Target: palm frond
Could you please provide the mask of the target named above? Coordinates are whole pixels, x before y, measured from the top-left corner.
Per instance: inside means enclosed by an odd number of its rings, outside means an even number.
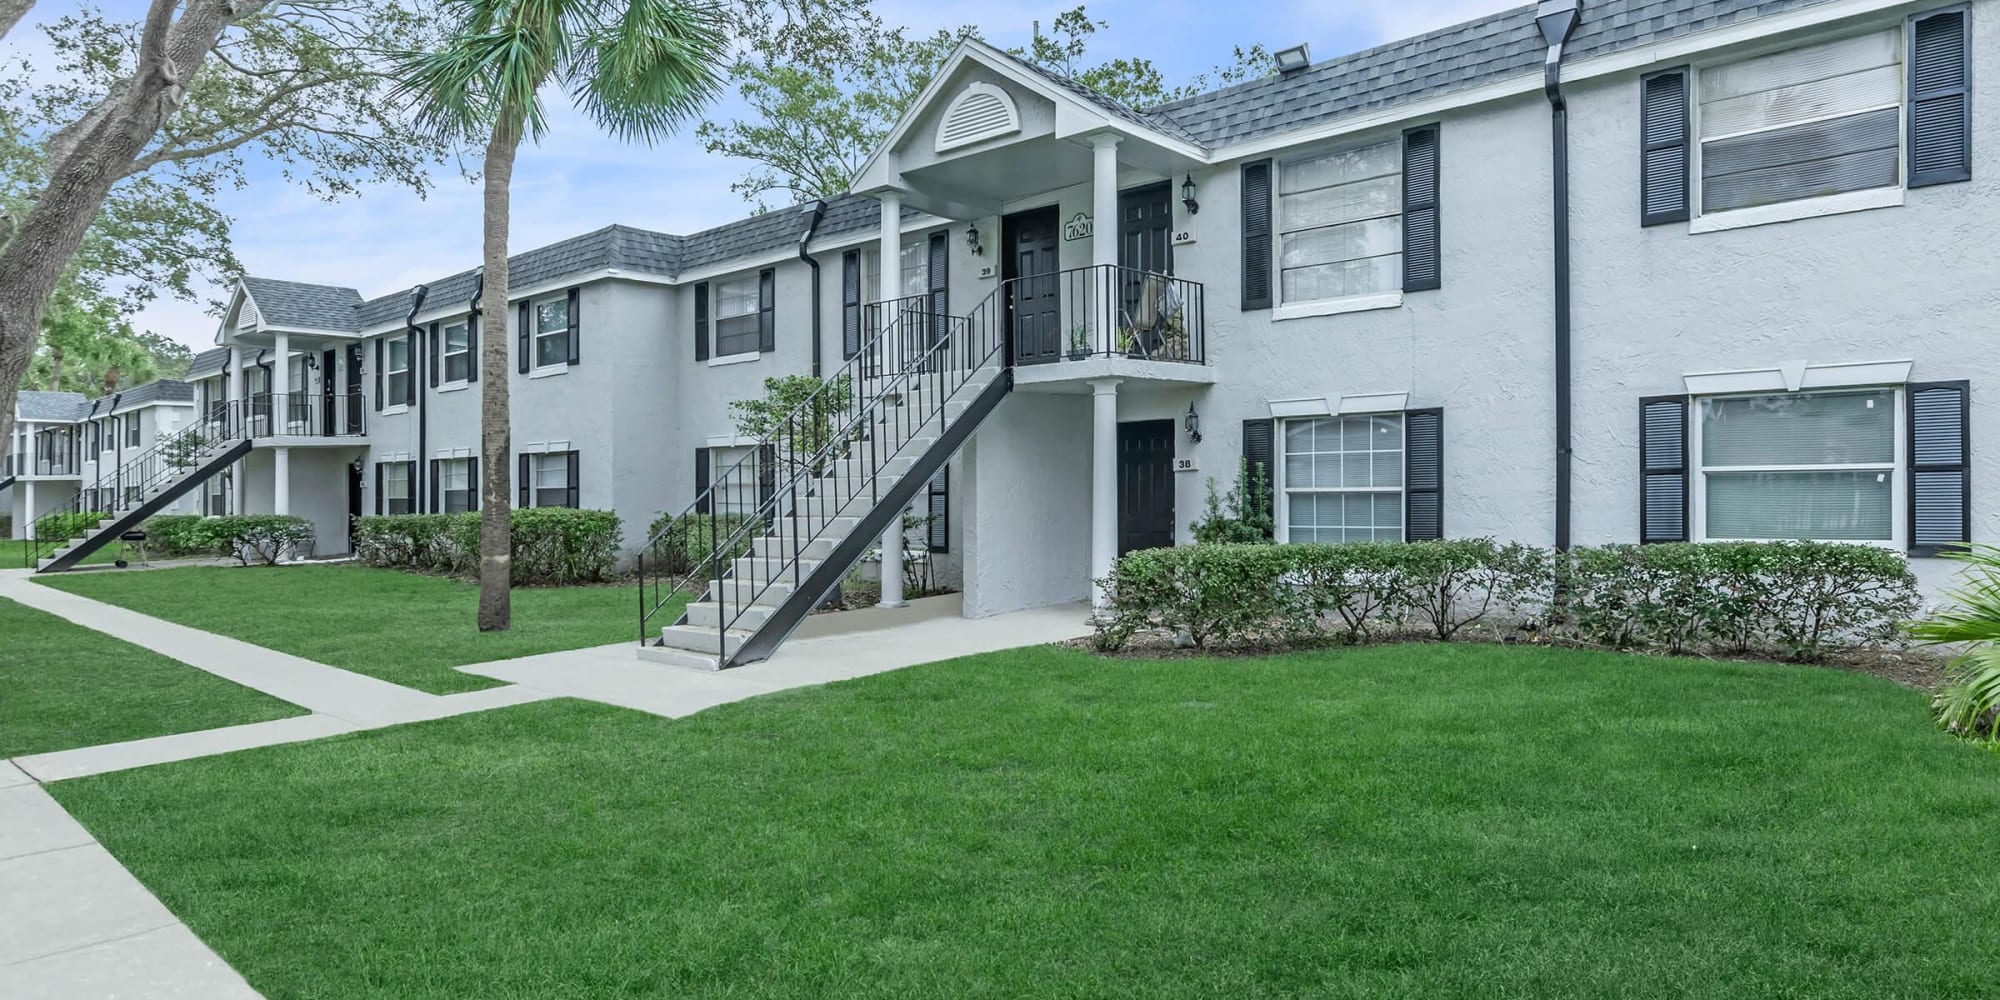
[[[1964,565],[1960,580],[1947,595],[1951,605],[1922,620],[1906,623],[1906,632],[1926,644],[1963,644],[1968,647],[1953,660],[1933,704],[1939,724],[1949,730],[1977,735],[1983,727],[1989,740],[2000,735],[2000,682],[2000,547],[1989,545],[1964,545],[1946,555]]]
[[[729,55],[727,11],[709,0],[625,0],[622,11],[590,29],[574,52],[564,72],[574,101],[601,127],[621,139],[655,142],[694,118],[720,92]]]

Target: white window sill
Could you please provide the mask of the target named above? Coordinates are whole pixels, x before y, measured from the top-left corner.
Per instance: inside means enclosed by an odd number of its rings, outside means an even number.
[[[1905,203],[1905,189],[1900,186],[1851,192],[1702,215],[1688,222],[1688,233],[1695,234],[1722,231],[1862,211],[1901,206]]]
[[[568,370],[568,365],[555,365],[535,368],[529,372],[527,377],[531,379],[538,379],[565,374]]]
[[[436,391],[441,393],[462,391],[470,387],[470,383],[466,381],[456,381],[441,384]]]
[[[1403,292],[1393,292],[1331,300],[1282,305],[1276,306],[1272,311],[1272,319],[1280,321],[1401,307],[1403,303]]]
[[[409,408],[407,404],[397,404],[395,405],[385,406],[380,410],[380,415],[385,416],[392,416],[407,413]]]
[[[712,357],[707,363],[710,367],[715,367],[746,363],[758,361],[761,357],[761,353],[753,351],[729,355]]]

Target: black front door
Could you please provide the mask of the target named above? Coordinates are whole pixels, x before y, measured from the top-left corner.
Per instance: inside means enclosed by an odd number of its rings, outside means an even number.
[[[1174,420],[1156,420],[1118,424],[1118,550],[1120,555],[1134,550],[1174,545],[1174,505],[1173,488]]]
[[[347,347],[346,364],[346,385],[343,404],[345,411],[344,425],[346,434],[357,435],[362,432],[361,388],[362,384],[362,348],[358,343]]]
[[[1003,276],[1007,289],[1008,331],[1016,364],[1031,364],[1057,360],[1063,347],[1058,273],[1059,215],[1056,206],[1008,216],[1003,222]]]
[[[1162,183],[1121,193],[1119,199],[1119,230],[1118,261],[1121,267],[1162,274],[1172,274],[1171,241],[1172,218],[1169,183]]]
[[[320,433],[324,436],[333,436],[337,433],[335,397],[336,387],[336,351],[329,349],[323,352],[320,365],[322,391],[321,396],[321,408]]]
[[[348,465],[347,492],[348,528],[347,535],[349,553],[354,551],[356,523],[362,512],[362,465],[351,461]]]

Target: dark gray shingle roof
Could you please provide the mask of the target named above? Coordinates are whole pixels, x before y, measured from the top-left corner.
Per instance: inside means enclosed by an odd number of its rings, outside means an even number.
[[[348,331],[354,330],[353,319],[361,298],[358,292],[349,288],[247,276],[242,279],[263,321],[281,326]]]
[[[194,354],[187,375],[188,381],[195,381],[221,374],[226,370],[229,349],[225,347],[217,347]]]
[[[1546,48],[1534,23],[1535,8],[1529,5],[1318,63],[1290,77],[1273,76],[1145,110],[1146,117],[1172,119],[1209,146],[1221,146],[1424,97],[1434,97],[1513,77],[1539,73]],[[1565,60],[1589,58],[1823,2],[1819,0],[1588,0],[1583,6],[1580,24],[1566,48]]]
[[[111,393],[90,401],[80,408],[77,419],[120,412],[151,403],[192,403],[195,397],[194,386],[188,382],[176,380],[157,380]]]
[[[82,393],[23,390],[18,393],[16,407],[18,420],[66,421],[77,419],[79,413],[88,403]]]

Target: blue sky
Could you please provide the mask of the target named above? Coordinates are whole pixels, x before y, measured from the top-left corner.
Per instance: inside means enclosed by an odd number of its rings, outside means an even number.
[[[473,265],[479,257],[480,209],[478,186],[448,173],[425,200],[401,189],[380,188],[338,203],[323,203],[254,164],[248,188],[221,193],[220,207],[233,218],[237,254],[252,274],[357,287],[366,297],[381,294]],[[744,216],[752,207],[728,189],[747,164],[704,153],[690,134],[650,147],[617,143],[556,104],[553,131],[540,147],[523,149],[514,177],[512,247],[517,252],[616,222],[671,232],[690,232]],[[1273,49],[1307,41],[1316,60],[1518,5],[1518,0],[1269,0],[1257,6],[1223,0],[1091,0],[1090,14],[1111,24],[1092,39],[1092,60],[1127,54],[1150,58],[1176,83],[1225,60],[1232,45],[1261,43]],[[924,29],[977,23],[986,37],[1002,45],[1023,44],[1038,19],[1045,25],[1076,1],[996,4],[987,0],[875,0],[884,21]],[[212,345],[216,322],[202,303],[161,300],[138,314],[136,323],[199,348]],[[0,49],[36,54],[41,36],[23,23]],[[28,20],[45,22],[76,10],[75,3],[41,0]],[[136,19],[144,6],[136,0],[107,0],[102,7]]]

